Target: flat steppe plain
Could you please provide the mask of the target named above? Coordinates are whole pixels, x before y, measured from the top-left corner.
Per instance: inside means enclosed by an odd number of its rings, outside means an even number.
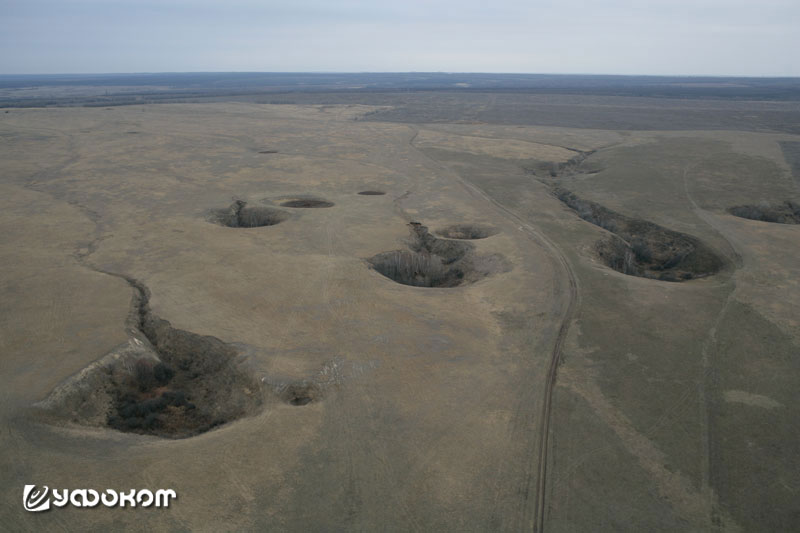
[[[10,109],[0,115],[0,397],[0,480],[0,526],[6,530],[307,530],[788,531],[800,527],[800,415],[796,401],[800,372],[800,226],[740,219],[728,213],[730,206],[800,200],[800,179],[784,156],[798,135],[716,128],[619,130],[465,120],[398,120],[395,108],[358,105],[271,105],[241,102],[89,108]],[[129,327],[135,288],[126,279],[148,289],[150,311],[179,330],[218,339],[236,349],[236,367],[258,385],[239,393],[258,398],[259,408],[202,434],[176,439],[118,431],[86,418],[59,392],[76,385],[94,363],[136,342]],[[609,232],[580,218],[553,195],[555,185],[631,218],[645,220],[699,239],[722,258],[724,267],[715,275],[676,283],[626,275],[600,262],[594,244]],[[491,236],[470,241],[472,253],[495,260],[487,276],[455,287],[416,287],[396,283],[373,268],[369,259],[383,252],[409,249],[409,222],[419,222],[435,233],[456,223],[491,228]],[[179,496],[168,509],[60,509],[27,514],[20,503],[24,484],[115,490],[173,488]],[[236,201],[283,211],[286,220],[267,227],[233,228],[211,223],[209,214]],[[294,200],[327,200],[331,207],[309,209],[280,206]],[[313,391],[311,401],[292,402],[286,391],[301,385]]]

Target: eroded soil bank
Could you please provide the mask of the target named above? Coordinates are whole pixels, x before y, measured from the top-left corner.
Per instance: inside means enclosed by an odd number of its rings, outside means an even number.
[[[125,277],[133,289],[131,308],[127,324],[131,339],[59,386],[39,406],[55,414],[85,425],[106,426],[121,431],[175,438],[191,437],[258,411],[264,401],[259,381],[238,363],[238,350],[214,337],[200,335],[172,327],[170,323],[154,315],[149,308],[149,293],[146,287],[134,279]]]
[[[695,237],[665,228],[651,222],[622,215],[594,202],[582,199],[565,189],[558,187],[553,190],[557,197],[581,218],[612,233],[608,238],[600,240],[596,245],[596,251],[601,260],[608,266],[625,274],[664,281],[682,281],[709,276],[721,270],[725,263],[721,256]]]
[[[800,224],[800,204],[790,201],[786,201],[780,204],[760,203],[756,205],[741,205],[730,208],[729,212],[735,216],[748,219],[772,223],[791,224]]]
[[[274,208],[258,206],[250,207],[243,200],[236,200],[227,209],[218,209],[212,210],[209,216],[210,221],[223,226],[235,228],[250,228],[276,225],[288,219],[290,214]]]
[[[475,224],[456,224],[440,229],[436,233],[449,239],[474,240],[487,238],[497,234],[498,230],[490,226]]]

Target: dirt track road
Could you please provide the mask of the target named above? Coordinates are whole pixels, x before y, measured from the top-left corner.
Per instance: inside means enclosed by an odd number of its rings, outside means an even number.
[[[546,504],[547,469],[552,399],[557,377],[558,368],[565,340],[579,304],[579,296],[577,279],[569,262],[557,245],[516,213],[493,198],[480,188],[464,179],[445,165],[420,150],[427,158],[452,177],[472,194],[486,201],[498,211],[518,224],[518,229],[524,233],[535,242],[546,249],[562,271],[567,281],[566,301],[564,305],[563,314],[551,353],[545,381],[539,420],[539,440],[538,449],[535,453],[536,461],[536,476],[529,479],[535,482],[535,506],[531,517],[530,505],[526,505],[522,523],[536,532],[543,532]],[[413,142],[419,132],[413,125],[414,133],[408,143],[413,147]]]

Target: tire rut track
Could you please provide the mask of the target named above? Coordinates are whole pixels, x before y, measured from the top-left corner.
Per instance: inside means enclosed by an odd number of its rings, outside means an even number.
[[[703,448],[701,490],[707,506],[711,525],[717,532],[728,528],[732,523],[721,511],[714,488],[718,483],[718,477],[715,454],[715,396],[719,396],[718,386],[720,378],[716,363],[716,357],[718,341],[716,333],[723,321],[731,302],[735,297],[737,290],[735,279],[731,277],[728,281],[732,286],[701,348],[701,360],[702,370],[698,384],[698,393],[700,401],[702,428],[701,440]],[[696,216],[719,234],[729,247],[735,268],[743,267],[743,259],[734,240],[710,215],[707,211],[700,207],[692,195],[689,187],[688,172],[701,163],[686,165],[683,170],[682,177],[685,194]]]
[[[543,532],[546,507],[548,448],[551,423],[552,399],[557,377],[557,372],[565,341],[579,304],[579,286],[570,262],[556,244],[516,213],[499,202],[475,185],[467,181],[451,169],[412,144],[419,130],[412,125],[415,134],[409,141],[409,145],[415,148],[427,159],[456,179],[471,194],[489,203],[517,224],[520,230],[527,234],[529,238],[546,249],[567,278],[568,292],[567,301],[551,353],[544,386],[542,406],[540,411],[538,449],[536,454],[535,499],[533,512],[531,517],[528,503],[529,491],[526,491],[526,503],[523,509],[523,524],[538,533]]]

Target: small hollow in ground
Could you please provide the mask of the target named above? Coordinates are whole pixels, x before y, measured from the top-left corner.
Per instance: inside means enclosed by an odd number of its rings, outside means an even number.
[[[361,191],[356,194],[363,195],[370,195],[368,196],[375,195],[383,195],[387,194],[383,191],[373,190],[364,190],[366,191]]]
[[[306,382],[288,384],[281,395],[284,402],[293,406],[304,406],[318,400],[320,396],[320,390],[315,384]]]
[[[597,254],[606,265],[617,271],[630,275],[665,281],[677,282],[713,275],[724,267],[725,261],[713,250],[695,237],[665,228],[651,222],[622,215],[593,202],[584,200],[564,188],[555,188],[555,195],[566,205],[578,214],[580,218],[609,231],[612,235],[598,242],[596,246]]]
[[[279,204],[283,207],[296,208],[326,208],[334,206],[334,203],[327,201],[323,200],[311,199],[292,199]]]
[[[278,224],[286,220],[291,216],[288,213],[274,208],[257,206],[252,207],[248,207],[245,201],[237,200],[231,204],[230,208],[213,210],[209,218],[213,222],[223,226],[235,228],[250,228],[270,226]]]
[[[790,201],[786,201],[780,204],[760,203],[756,205],[741,205],[730,208],[729,212],[735,216],[748,219],[772,223],[791,224],[800,224],[800,204]]]
[[[498,233],[496,229],[491,227],[473,224],[458,224],[456,225],[452,225],[437,231],[437,234],[450,239],[473,240],[487,238]]]

